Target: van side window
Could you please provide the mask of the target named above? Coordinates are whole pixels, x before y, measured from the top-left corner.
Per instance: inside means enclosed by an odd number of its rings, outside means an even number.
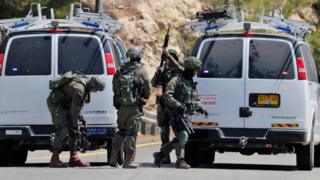
[[[308,76],[308,80],[314,82],[318,82],[317,73],[317,71],[315,63],[309,48],[305,45],[301,45],[300,47],[302,52],[303,58],[305,62],[305,65],[307,70]]]
[[[103,65],[102,50],[99,45],[99,41],[92,37],[81,37],[67,36],[63,36],[58,38],[58,73],[61,74],[68,72],[68,71],[81,72],[85,74],[89,74],[93,75],[99,74],[103,74]]]
[[[278,41],[266,40],[251,40],[249,46],[249,78],[254,79],[293,79],[294,77],[293,59],[291,49],[288,43]]]
[[[237,39],[232,39],[230,40],[214,40],[205,42],[201,50],[200,58],[203,64],[202,68],[201,68],[199,73],[199,77],[208,78],[242,78],[243,50],[243,40]]]
[[[51,37],[47,36],[43,36],[41,37],[25,37],[13,39],[9,47],[7,58],[5,71],[5,75],[10,76],[34,75],[51,75]]]

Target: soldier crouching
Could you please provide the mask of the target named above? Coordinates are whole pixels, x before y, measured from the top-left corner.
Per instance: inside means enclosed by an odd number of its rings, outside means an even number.
[[[76,143],[79,137],[79,127],[78,120],[82,117],[81,110],[84,104],[84,101],[89,97],[91,92],[103,91],[105,87],[105,83],[104,80],[98,77],[87,78],[86,76],[74,74],[70,72],[67,73],[70,74],[70,81],[62,84],[58,82],[58,85],[52,89],[48,98],[47,99],[47,105],[51,114],[53,124],[56,130],[54,139],[53,144],[53,149],[52,156],[50,162],[50,167],[67,167],[67,164],[63,163],[59,158],[59,155],[68,140],[68,147],[69,145],[70,154],[69,167],[85,167],[89,166],[89,163],[84,162],[78,158],[77,154]]]
[[[190,116],[196,112],[200,113],[205,115],[205,118],[208,118],[208,113],[202,107],[196,91],[196,84],[193,80],[193,78],[197,73],[202,64],[201,61],[194,57],[187,57],[184,62],[185,69],[182,74],[177,76],[170,81],[167,86],[165,94],[165,102],[171,114],[170,123],[172,127],[176,137],[171,141],[163,146],[159,152],[154,153],[154,161],[157,166],[161,168],[161,160],[165,157],[174,149],[176,150],[177,159],[176,164],[176,168],[182,168],[186,169],[190,168],[185,159],[184,149],[189,137],[190,129],[191,125]]]

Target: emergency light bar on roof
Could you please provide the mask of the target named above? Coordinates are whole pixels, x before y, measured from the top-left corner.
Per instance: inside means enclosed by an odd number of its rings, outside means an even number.
[[[31,13],[30,15],[31,9],[27,16],[22,18],[10,19],[0,20],[0,31],[8,31],[6,32],[29,30],[48,29],[57,28],[61,29],[70,28],[76,28],[92,30],[97,31],[101,31],[105,32],[116,33],[122,29],[122,25],[113,19],[109,16],[108,16],[103,13],[92,13],[83,11],[81,3],[78,3],[79,7],[74,9],[74,4],[71,4],[70,14],[67,18],[63,19],[54,19],[53,11],[51,8],[51,19],[46,19],[46,17],[42,16],[42,9],[40,4],[35,4],[37,5],[38,15],[34,17]],[[56,24],[56,27],[55,27],[51,24]]]
[[[225,32],[245,30],[245,31],[256,30],[265,30],[270,31],[283,32],[292,36],[299,37],[303,38],[311,32],[315,27],[305,22],[291,20],[283,18],[281,15],[277,16],[264,16],[264,8],[262,9],[261,18],[261,22],[245,22],[243,17],[239,20],[236,15],[235,9],[233,7],[232,16],[228,15],[226,10],[222,11],[206,12],[197,12],[196,17],[198,21],[188,23],[185,28],[195,31],[199,31],[207,34],[212,33]],[[244,29],[245,25],[248,28],[250,29]]]

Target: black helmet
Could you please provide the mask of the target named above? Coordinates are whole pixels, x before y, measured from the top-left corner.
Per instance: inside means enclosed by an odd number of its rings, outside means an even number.
[[[97,76],[99,77],[91,77],[90,80],[89,85],[90,83],[90,87],[99,91],[103,91],[105,88],[105,80],[101,77]]]
[[[128,49],[126,54],[127,58],[129,58],[131,60],[137,60],[139,61],[143,58],[144,54],[142,49],[140,48],[134,47],[132,47]]]

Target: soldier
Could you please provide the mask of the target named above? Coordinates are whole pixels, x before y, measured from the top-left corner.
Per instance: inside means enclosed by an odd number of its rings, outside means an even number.
[[[182,74],[175,77],[171,80],[167,86],[165,94],[165,101],[166,105],[171,109],[170,123],[176,136],[173,140],[163,146],[159,152],[154,153],[154,161],[157,166],[161,168],[161,162],[162,158],[166,156],[174,149],[176,150],[177,159],[176,164],[176,168],[183,168],[187,169],[191,167],[187,163],[184,158],[184,151],[185,145],[188,140],[188,133],[186,127],[183,122],[188,123],[184,121],[186,118],[189,119],[190,115],[194,114],[195,111],[205,115],[205,118],[208,118],[208,113],[202,107],[196,91],[196,84],[193,80],[193,78],[197,73],[198,70],[201,66],[201,61],[194,57],[189,57],[185,59],[184,64],[185,69]]]
[[[160,67],[159,67],[154,76],[152,79],[152,87],[156,87],[160,85],[162,86],[162,95],[158,96],[157,99],[158,106],[157,107],[157,122],[160,129],[161,143],[162,141],[161,147],[162,147],[167,143],[169,142],[170,129],[169,118],[170,120],[170,115],[166,109],[163,95],[165,94],[165,90],[167,86],[167,85],[172,78],[179,74],[183,71],[183,67],[179,65],[179,56],[177,51],[173,49],[168,49],[170,50],[164,50],[165,64],[164,68]],[[165,157],[164,157],[162,161],[162,164],[171,164],[170,156],[169,155]]]
[[[117,122],[118,124],[118,131],[113,141],[112,148],[111,157],[109,163],[112,167],[118,167],[118,163],[117,159],[119,151],[122,147],[124,141],[125,160],[124,158],[123,168],[136,168],[139,166],[134,163],[134,157],[136,149],[136,139],[138,131],[139,125],[143,111],[142,109],[146,99],[150,98],[150,92],[151,86],[149,78],[147,72],[143,67],[143,66],[140,62],[143,57],[143,51],[139,48],[129,48],[126,54],[130,61],[121,67],[119,71],[117,71],[113,79],[114,105],[117,110],[118,118]]]
[[[59,156],[67,140],[70,151],[69,167],[85,167],[89,166],[89,163],[84,162],[78,158],[77,154],[76,143],[79,137],[79,127],[78,120],[82,118],[81,110],[84,104],[84,101],[89,98],[91,92],[103,91],[105,87],[105,82],[102,78],[98,77],[94,77],[90,78],[90,79],[83,75],[73,74],[72,72],[68,72],[59,79],[51,83],[52,89],[48,98],[47,99],[47,104],[52,117],[52,121],[55,128],[56,129],[55,136],[53,143],[53,151],[52,156],[50,162],[50,167],[67,167],[67,165],[60,160]]]

